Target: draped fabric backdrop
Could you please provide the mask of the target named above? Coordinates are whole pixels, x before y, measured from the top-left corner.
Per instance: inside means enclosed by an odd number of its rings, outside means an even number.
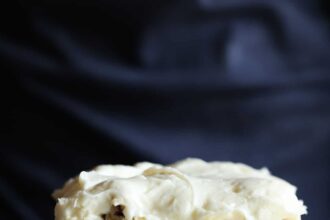
[[[266,166],[276,175],[286,179],[299,187],[298,196],[304,199],[309,208],[309,215],[303,219],[319,220],[328,218],[330,203],[329,178],[330,136],[330,63],[329,21],[325,2],[309,0],[171,0],[167,1],[141,0],[29,0],[25,1],[13,0],[0,6],[0,86],[1,90],[0,187],[0,219],[21,219],[28,220],[53,219],[54,202],[50,195],[54,189],[61,186],[65,180],[81,171],[103,163],[121,163],[130,164],[142,160],[164,163],[169,163],[185,157],[198,157],[208,160],[228,160],[246,163],[258,168]]]

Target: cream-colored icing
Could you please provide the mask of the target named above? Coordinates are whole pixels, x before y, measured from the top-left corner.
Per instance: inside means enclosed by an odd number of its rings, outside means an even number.
[[[55,191],[53,195],[58,200],[55,210],[55,220],[102,220],[106,219],[115,220],[119,219],[136,220],[301,220],[301,215],[306,214],[306,208],[296,196],[296,188],[287,182],[270,174],[267,169],[257,170],[243,164],[227,162],[207,162],[197,159],[187,159],[168,166],[145,162],[136,164],[135,166],[107,165],[98,166],[94,170],[80,173],[78,177],[69,180],[62,189]],[[117,207],[122,207],[123,216],[116,218],[108,214]]]

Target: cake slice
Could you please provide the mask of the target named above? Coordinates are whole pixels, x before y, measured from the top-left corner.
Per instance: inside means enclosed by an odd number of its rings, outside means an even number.
[[[56,190],[53,195],[57,200],[55,211],[55,220],[300,220],[302,215],[306,214],[306,208],[296,195],[296,188],[287,182],[271,175],[267,169],[258,170],[243,164],[227,162],[207,162],[197,159],[188,159],[166,166],[145,162],[139,163],[134,166],[112,165],[102,165],[88,172],[82,171],[79,176],[69,180],[62,189]]]

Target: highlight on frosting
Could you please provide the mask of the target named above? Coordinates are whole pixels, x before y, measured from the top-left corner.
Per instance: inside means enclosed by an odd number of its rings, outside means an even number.
[[[57,190],[52,194],[57,200],[55,211],[55,220],[300,220],[302,215],[307,213],[303,202],[296,197],[296,187],[281,179],[271,175],[267,169],[255,169],[244,164],[227,162],[208,162],[198,159],[186,159],[167,166],[146,162],[139,163],[133,166],[115,165],[101,165],[90,171],[83,171],[76,177],[69,180],[62,189]]]

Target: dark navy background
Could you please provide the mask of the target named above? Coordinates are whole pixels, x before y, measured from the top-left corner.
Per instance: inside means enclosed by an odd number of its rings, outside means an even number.
[[[275,174],[288,180],[299,187],[298,195],[308,204],[310,214],[303,219],[316,220],[327,219],[329,215],[330,193],[329,161],[330,151],[330,64],[329,23],[326,1],[300,0],[229,0],[169,1],[139,0],[132,1],[90,0],[35,0],[23,1],[13,0],[0,6],[1,112],[0,167],[0,219],[22,219],[26,220],[53,219],[54,202],[50,196],[51,192],[62,185],[65,180],[81,171],[103,163],[123,163],[130,164],[142,160],[167,163],[186,157],[200,157],[206,160],[229,160],[247,163],[255,167],[267,166]]]

